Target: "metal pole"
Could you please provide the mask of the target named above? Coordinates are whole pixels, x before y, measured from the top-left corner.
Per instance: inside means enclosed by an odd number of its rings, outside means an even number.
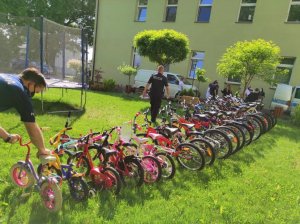
[[[95,61],[97,42],[98,32],[99,16],[100,0],[97,0],[96,7],[96,16],[94,28],[94,35],[93,52],[93,58],[92,75],[92,81],[94,81],[95,65]]]
[[[27,28],[26,43],[26,54],[25,63],[25,67],[26,69],[29,65],[29,49],[30,35],[29,36],[30,31],[30,27],[28,24]]]
[[[66,50],[65,45],[65,29],[64,32],[62,34],[63,37],[62,42],[62,79],[65,79],[65,69],[66,71],[65,66],[66,62],[66,58],[65,53],[66,55],[65,50]]]
[[[41,16],[40,27],[40,69],[42,74],[43,72],[43,53],[44,55],[43,48],[43,30],[44,26],[43,24],[44,20],[43,16]],[[42,100],[42,113],[44,112],[44,108],[43,93],[41,94]]]
[[[80,108],[82,108],[83,98],[82,100],[83,95],[84,81],[84,57],[85,59],[84,54],[84,33],[82,28],[81,30],[81,66],[82,64],[81,69],[81,83],[82,81],[81,95]]]

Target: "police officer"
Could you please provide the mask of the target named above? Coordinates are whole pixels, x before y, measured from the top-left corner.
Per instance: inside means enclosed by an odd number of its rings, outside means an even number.
[[[167,100],[169,97],[169,88],[167,80],[167,78],[163,75],[164,71],[164,66],[160,65],[157,67],[158,73],[154,75],[151,76],[149,80],[144,89],[143,94],[144,98],[146,95],[149,87],[151,84],[150,92],[149,92],[151,108],[151,122],[156,122],[156,118],[158,114],[164,92],[164,88],[166,88],[166,94]]]

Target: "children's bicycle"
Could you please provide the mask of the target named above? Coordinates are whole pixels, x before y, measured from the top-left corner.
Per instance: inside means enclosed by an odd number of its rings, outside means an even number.
[[[14,184],[23,189],[32,187],[35,183],[39,191],[40,195],[42,199],[44,207],[51,212],[56,212],[60,210],[62,206],[62,193],[60,187],[61,181],[61,177],[55,174],[50,174],[46,176],[39,176],[35,170],[31,160],[30,159],[30,150],[31,150],[30,146],[31,142],[30,141],[24,144],[22,142],[22,138],[19,139],[20,146],[27,147],[27,153],[24,161],[19,161],[11,167],[10,171],[10,175],[12,180]]]
[[[44,174],[45,175],[55,172],[56,173],[60,176],[63,178],[61,179],[68,181],[69,190],[72,197],[75,201],[86,201],[89,195],[89,189],[87,184],[84,179],[84,174],[82,173],[78,173],[73,170],[73,164],[61,164],[61,162],[60,157],[64,155],[65,153],[65,148],[67,148],[69,143],[73,144],[77,141],[73,140],[70,140],[72,141],[59,145],[59,147],[55,150],[53,155],[56,157],[56,161],[50,162],[46,164],[40,164],[37,169],[37,172],[40,176]],[[71,156],[71,153],[66,150],[68,155]]]

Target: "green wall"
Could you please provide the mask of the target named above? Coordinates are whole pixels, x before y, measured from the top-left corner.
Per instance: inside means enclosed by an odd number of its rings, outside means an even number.
[[[117,67],[123,63],[131,64],[132,58],[132,41],[135,34],[142,30],[149,29],[160,29],[167,28],[174,29],[185,34],[190,38],[190,50],[205,51],[204,67],[207,71],[207,74],[211,80],[218,79],[222,89],[225,80],[216,74],[216,64],[227,48],[238,41],[262,38],[266,40],[271,40],[281,47],[282,56],[288,56],[297,57],[290,82],[291,85],[300,85],[300,77],[296,74],[300,73],[299,59],[300,51],[299,41],[300,37],[300,23],[285,23],[290,5],[290,0],[257,0],[253,23],[238,23],[237,20],[239,12],[241,0],[214,0],[210,19],[210,23],[199,23],[195,22],[198,8],[198,0],[179,0],[175,22],[163,22],[166,3],[168,1],[162,0],[148,0],[147,18],[147,22],[135,22],[137,6],[137,0],[99,0],[98,10],[97,37],[95,41],[96,48],[95,57],[95,69],[102,67],[105,79],[113,78],[120,84],[127,84],[127,78],[118,72]],[[180,63],[170,65],[170,72],[179,73],[187,76],[190,68],[190,55],[188,59]],[[269,85],[258,80],[254,80],[251,85],[253,87],[263,87],[266,93],[266,97],[265,101],[268,106],[275,91]],[[143,58],[141,68],[146,69],[155,69],[156,65]],[[201,84],[200,91],[204,94],[208,84]]]

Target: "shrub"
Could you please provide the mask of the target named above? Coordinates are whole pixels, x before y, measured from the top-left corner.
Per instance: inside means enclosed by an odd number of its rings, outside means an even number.
[[[188,89],[183,89],[183,91],[179,94],[182,96],[195,96],[195,93],[192,89],[191,87],[190,89],[186,90]]]
[[[127,76],[128,76],[128,85],[130,85],[130,80],[131,76],[135,76],[137,72],[137,69],[136,68],[129,65],[123,64],[117,68],[121,73]]]
[[[298,105],[294,110],[292,115],[293,119],[293,120],[296,124],[300,125],[300,105]]]
[[[116,84],[115,80],[111,79],[106,79],[108,80],[104,80],[103,83],[103,91],[113,91],[115,89],[116,85]]]

